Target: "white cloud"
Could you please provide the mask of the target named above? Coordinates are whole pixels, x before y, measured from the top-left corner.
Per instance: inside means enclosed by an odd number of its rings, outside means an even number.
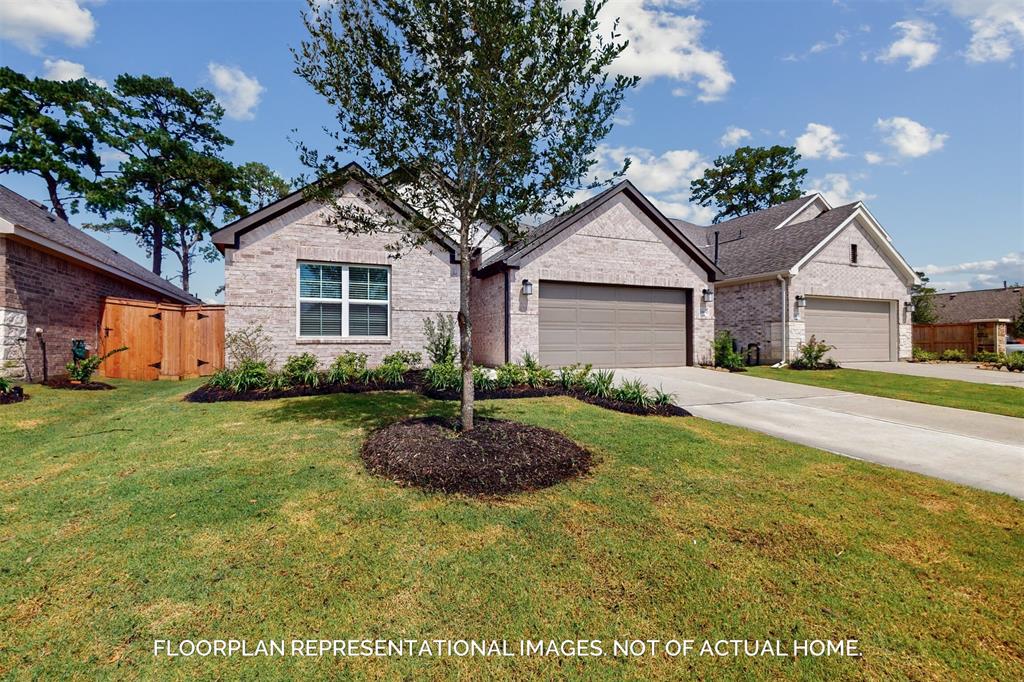
[[[907,20],[893,24],[891,28],[900,33],[901,37],[894,42],[883,52],[876,57],[877,61],[892,62],[902,59],[907,59],[907,70],[913,70],[927,65],[933,61],[939,50],[939,44],[936,37],[936,28],[934,24],[923,20]]]
[[[884,157],[882,155],[875,152],[866,152],[864,155],[865,160],[868,163],[873,165],[882,163],[884,161]]]
[[[796,150],[802,157],[815,159],[817,158],[836,159],[844,157],[848,154],[843,152],[840,142],[841,137],[831,126],[815,123],[809,123],[804,134],[796,138]]]
[[[966,59],[970,62],[979,63],[995,61],[1006,61],[1018,50],[1024,48],[1024,4],[1019,0],[941,0],[955,15],[968,21],[972,33],[970,42],[965,52]]]
[[[1003,257],[995,259],[965,262],[951,265],[939,265],[929,264],[919,269],[929,276],[931,285],[940,290],[952,291],[1001,287],[1004,280],[1011,284],[1024,282],[1024,252],[1009,252]],[[935,279],[939,275],[943,279]]]
[[[72,46],[84,46],[94,37],[96,23],[91,13],[80,5],[85,4],[77,0],[0,0],[0,38],[7,40],[34,54],[38,54],[46,40],[53,38]]]
[[[838,47],[844,44],[850,36],[849,32],[844,29],[835,33],[831,42],[827,41],[820,41],[811,46],[809,50],[809,54],[815,54],[826,51],[830,49]]]
[[[62,59],[45,59],[43,64],[45,69],[43,77],[48,80],[59,81],[67,81],[85,78],[102,87],[107,87],[107,83],[102,79],[92,76],[87,73],[83,64],[81,64]]]
[[[736,126],[729,126],[719,140],[721,146],[726,147],[733,147],[740,143],[743,140],[751,137],[750,131]]]
[[[679,10],[694,3],[669,0],[609,0],[600,15],[600,30],[604,36],[610,35],[616,18],[620,20],[617,29],[623,39],[629,39],[629,45],[611,67],[618,73],[639,76],[643,79],[667,78],[677,81],[694,84],[699,91],[698,100],[706,102],[719,100],[726,94],[735,80],[720,52],[706,49],[700,42],[706,22],[695,16],[679,14]],[[565,0],[564,4],[569,8],[576,8],[582,5],[581,0]],[[672,93],[678,96],[686,95],[686,89],[676,88]]]
[[[851,178],[841,173],[830,173],[811,182],[809,189],[813,192],[820,192],[834,207],[860,201],[866,201],[871,199],[875,196],[853,188]]]
[[[925,126],[909,118],[897,116],[887,119],[878,119],[875,126],[884,135],[883,141],[891,147],[900,155],[906,157],[920,157],[942,148],[949,135],[936,133]]]
[[[213,82],[215,93],[219,102],[223,106],[228,117],[239,120],[251,120],[255,117],[254,109],[259,103],[265,89],[256,78],[246,74],[239,68],[211,62],[208,65],[208,72]]]

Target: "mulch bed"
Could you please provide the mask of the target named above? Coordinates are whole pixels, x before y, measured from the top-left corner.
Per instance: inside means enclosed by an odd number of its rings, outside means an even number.
[[[82,383],[74,384],[66,377],[57,377],[43,382],[43,385],[52,388],[58,389],[87,391],[110,390],[116,390],[115,386],[101,382],[93,381]]]
[[[544,488],[588,472],[595,460],[590,453],[559,433],[543,428],[502,420],[476,418],[474,429],[468,433],[458,433],[458,421],[437,417],[407,419],[371,433],[362,447],[362,458],[371,472],[399,483],[439,492],[478,495],[496,495]]]
[[[185,401],[200,403],[208,403],[226,401],[253,401],[270,400],[282,398],[350,393],[362,393],[378,391],[418,390],[419,384],[408,380],[403,384],[383,386],[353,383],[339,384],[326,384],[315,387],[307,386],[297,386],[278,390],[262,389],[239,392],[203,385],[185,396]]]
[[[27,400],[30,396],[24,393],[23,389],[19,386],[15,386],[10,391],[4,392],[0,392],[0,405],[18,403]]]

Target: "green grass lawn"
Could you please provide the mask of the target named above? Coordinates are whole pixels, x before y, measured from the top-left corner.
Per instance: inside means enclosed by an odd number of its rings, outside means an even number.
[[[558,430],[595,451],[600,461],[590,476],[546,490],[493,501],[450,497],[402,488],[364,472],[357,450],[368,429],[411,414],[452,413],[456,408],[411,394],[342,395],[252,403],[188,404],[180,397],[196,383],[118,383],[116,392],[74,393],[30,387],[31,401],[0,408],[0,678],[276,678],[322,675],[363,678],[675,678],[1024,679],[1024,506],[1017,500],[845,458],[697,418],[638,418],[563,398],[486,402],[480,411]],[[153,639],[411,638],[568,639],[660,639],[859,639],[862,658],[359,658],[153,658]]]
[[[871,395],[942,406],[1024,418],[1024,390],[1014,386],[996,385],[855,369],[819,370],[812,371],[785,369],[775,369],[766,366],[748,367],[749,374],[753,376]]]

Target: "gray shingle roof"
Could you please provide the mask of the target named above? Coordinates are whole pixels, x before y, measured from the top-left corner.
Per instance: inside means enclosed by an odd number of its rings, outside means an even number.
[[[200,304],[200,300],[167,281],[52,213],[34,204],[24,197],[0,184],[0,216],[20,228],[36,236],[54,243],[92,263],[98,263],[105,270],[119,276],[140,281],[154,291],[171,299],[190,304]]]
[[[1021,286],[996,289],[937,293],[934,297],[934,308],[938,316],[937,323],[956,323],[979,319],[996,319],[1003,318],[1014,319],[1019,314],[1021,298],[1024,294]]]

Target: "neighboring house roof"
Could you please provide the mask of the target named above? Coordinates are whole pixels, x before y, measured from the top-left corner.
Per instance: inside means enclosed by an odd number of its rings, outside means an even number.
[[[242,235],[273,219],[282,215],[310,201],[306,194],[307,186],[288,195],[221,228],[212,234],[212,242],[223,253],[226,248],[240,248],[240,239]],[[339,175],[357,180],[402,216],[407,218],[415,214],[414,210],[403,202],[396,200],[382,189],[372,175],[355,162],[350,162],[339,171]],[[430,236],[448,251],[454,261],[457,255],[457,245],[449,236],[439,231]]]
[[[76,261],[126,280],[174,300],[190,304],[201,304],[200,300],[153,273],[147,269],[37,204],[0,184],[0,234],[11,234],[35,245],[61,254]]]
[[[954,323],[988,319],[1015,319],[1020,313],[1021,299],[1024,294],[1022,287],[1015,286],[996,289],[938,293],[934,294],[934,309],[938,316],[937,323]]]
[[[517,267],[525,257],[562,231],[621,195],[629,198],[658,226],[705,270],[710,282],[720,277],[722,271],[694,244],[677,224],[666,218],[630,181],[623,181],[582,202],[574,208],[539,225],[521,240],[510,245],[481,264],[478,270],[482,272],[503,267]]]
[[[833,208],[819,195],[815,194],[784,202],[770,208],[704,228],[678,219],[673,221],[704,253],[714,260],[715,256],[714,235],[718,231],[718,253],[717,264],[725,273],[725,280],[787,273],[795,275],[803,265],[855,217],[874,234],[878,243],[902,273],[904,279],[909,282],[917,281],[914,270],[893,247],[889,236],[860,201]],[[791,224],[791,220],[814,201],[819,201],[828,208],[814,218]]]

